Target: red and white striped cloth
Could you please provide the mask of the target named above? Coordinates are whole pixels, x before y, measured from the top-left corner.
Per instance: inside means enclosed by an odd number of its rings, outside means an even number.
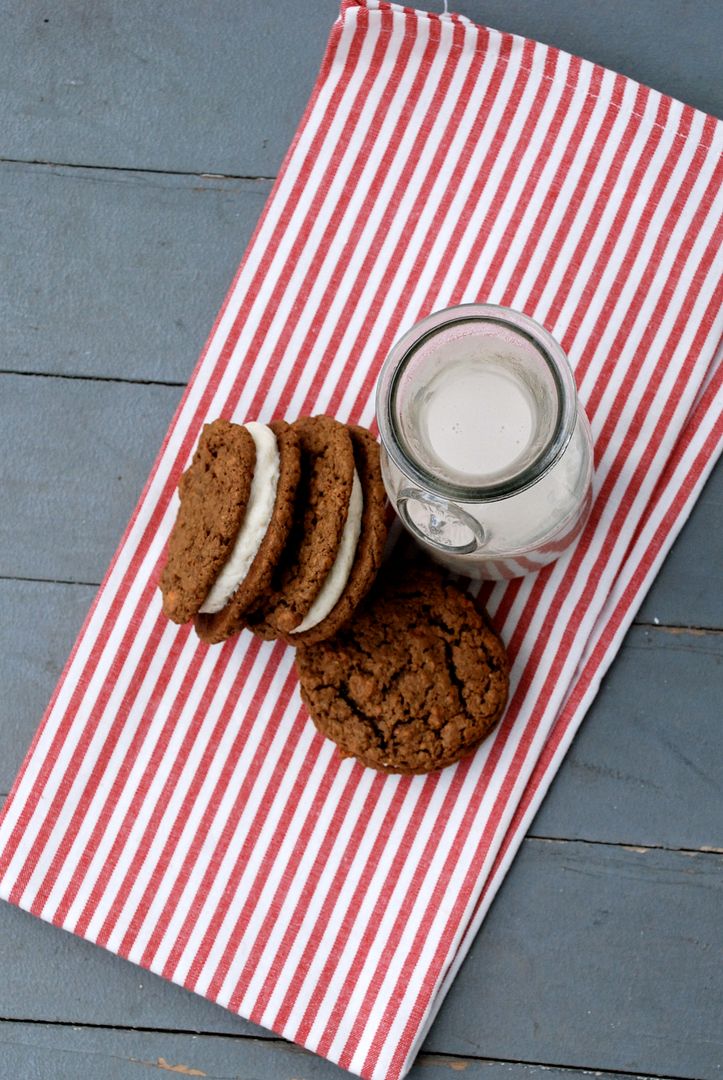
[[[405,1073],[630,620],[721,449],[721,242],[723,125],[699,112],[595,65],[534,42],[477,27],[459,16],[427,14],[373,0],[345,0],[300,129],[133,516],[4,809],[0,830],[1,896],[175,981],[369,1078],[393,1080]],[[374,381],[389,347],[403,330],[434,309],[480,299],[524,310],[550,329],[570,356],[596,440],[595,505],[590,525],[568,557],[538,575],[485,590],[488,604],[513,660],[511,702],[499,731],[468,762],[427,778],[388,777],[339,759],[306,718],[297,693],[290,649],[248,637],[211,649],[164,620],[154,581],[176,507],[174,490],[205,419],[221,415],[242,420],[322,411],[372,424]]]

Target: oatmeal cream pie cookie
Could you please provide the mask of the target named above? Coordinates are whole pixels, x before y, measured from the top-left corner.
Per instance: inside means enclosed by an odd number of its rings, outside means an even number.
[[[242,426],[223,419],[205,425],[191,465],[179,483],[180,507],[168,544],[167,560],[159,581],[165,613],[170,620],[183,624],[193,618],[199,635],[206,641],[222,641],[240,628],[240,616],[268,586],[273,568],[285,544],[292,521],[295,489],[299,478],[299,445],[289,425],[281,421],[268,425],[252,422]]]
[[[362,498],[360,529],[354,552],[350,550],[343,555],[341,546],[333,567],[304,622],[285,638],[293,645],[313,644],[331,636],[350,618],[373,584],[381,564],[387,537],[386,510],[386,494],[381,473],[379,444],[367,429],[357,426],[350,426],[356,471]]]
[[[508,665],[504,647],[471,597],[431,564],[413,563],[402,568],[397,563],[386,571],[367,601],[335,637],[298,649],[296,659],[303,699],[318,730],[336,743],[343,757],[354,756],[365,766],[392,773],[425,773],[451,765],[474,750],[488,736],[504,712],[508,691]]]
[[[339,566],[353,559],[361,527],[363,497],[357,473],[351,436],[346,426],[327,416],[302,417],[292,424],[292,430],[298,435],[301,449],[301,478],[297,490],[293,524],[288,541],[274,572],[270,589],[246,615],[246,625],[265,639],[287,637],[294,631],[300,633],[310,628],[310,622],[317,619],[317,611],[312,609],[329,578],[343,589],[344,579]]]

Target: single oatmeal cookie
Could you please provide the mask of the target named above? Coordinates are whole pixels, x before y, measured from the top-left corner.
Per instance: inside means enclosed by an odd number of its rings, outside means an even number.
[[[342,756],[354,756],[364,765],[384,772],[423,773],[446,767],[473,751],[500,720],[506,704],[509,680],[506,650],[473,599],[459,586],[447,580],[443,572],[430,564],[415,562],[402,567],[395,563],[382,575],[367,602],[335,637],[296,650],[302,697],[318,730],[337,744]]]

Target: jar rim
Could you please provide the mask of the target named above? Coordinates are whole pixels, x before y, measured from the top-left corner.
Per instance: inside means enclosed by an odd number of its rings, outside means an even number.
[[[493,304],[470,303],[437,310],[416,323],[397,340],[383,364],[377,384],[376,399],[376,416],[382,443],[391,460],[406,477],[427,490],[462,503],[492,502],[511,497],[531,487],[550,471],[563,454],[573,435],[577,417],[577,393],[573,372],[566,354],[548,331],[529,316],[509,308]],[[485,485],[464,485],[451,483],[431,473],[408,454],[403,443],[395,409],[397,388],[402,375],[420,345],[451,325],[462,322],[480,322],[502,326],[525,338],[534,345],[547,365],[556,389],[558,406],[556,420],[551,434],[536,457],[522,470],[511,478]]]

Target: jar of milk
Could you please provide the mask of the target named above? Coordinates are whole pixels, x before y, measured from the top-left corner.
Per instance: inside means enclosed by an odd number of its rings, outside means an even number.
[[[558,557],[582,531],[590,511],[593,458],[590,425],[578,401],[572,369],[561,347],[543,327],[524,314],[492,304],[470,304],[439,311],[422,320],[397,342],[383,366],[377,389],[376,413],[382,442],[382,466],[387,493],[406,527],[440,563],[471,577],[501,579],[532,572]]]

